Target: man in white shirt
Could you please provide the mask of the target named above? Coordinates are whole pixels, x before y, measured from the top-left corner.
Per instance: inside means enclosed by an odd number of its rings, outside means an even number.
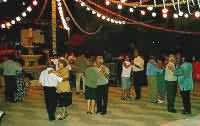
[[[137,100],[141,98],[141,88],[143,81],[143,76],[144,72],[143,74],[144,68],[144,60],[139,54],[138,50],[134,50],[134,57],[135,57],[132,62],[133,66],[133,68],[132,68],[134,73],[133,77],[134,85],[136,96],[135,100],[136,99]]]
[[[56,87],[59,82],[63,81],[63,78],[59,77],[53,73],[49,73],[49,71],[51,71],[55,69],[55,64],[51,61],[47,64],[47,68],[41,72],[39,79],[39,81],[43,87],[45,100],[47,110],[49,119],[51,121],[55,120],[55,115],[57,103],[57,98]]]

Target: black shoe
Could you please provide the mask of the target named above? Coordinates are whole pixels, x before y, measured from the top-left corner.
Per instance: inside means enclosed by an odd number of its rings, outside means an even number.
[[[80,92],[76,92],[77,95],[80,95]]]
[[[106,115],[108,113],[106,112],[103,112],[99,114],[103,115]]]
[[[182,114],[186,115],[187,114],[193,114],[191,112],[183,111]]]
[[[173,113],[177,113],[177,111],[175,110],[168,110],[168,112]]]
[[[139,100],[140,98],[141,97],[136,97],[135,100]]]

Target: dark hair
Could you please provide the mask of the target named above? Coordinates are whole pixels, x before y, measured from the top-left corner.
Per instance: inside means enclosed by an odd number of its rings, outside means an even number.
[[[55,69],[56,67],[56,66],[53,61],[48,61],[48,63],[46,65],[47,68],[51,68]]]
[[[185,58],[184,61],[187,62],[192,62],[192,58],[188,57],[183,57]]]
[[[68,64],[66,60],[64,59],[59,59],[58,62],[63,64],[63,65],[65,68]]]

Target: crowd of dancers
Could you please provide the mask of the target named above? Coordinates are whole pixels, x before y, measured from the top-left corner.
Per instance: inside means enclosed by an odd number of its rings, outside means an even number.
[[[52,121],[56,119],[63,120],[69,116],[67,110],[68,106],[72,104],[72,97],[71,74],[75,73],[76,93],[77,95],[84,94],[87,102],[86,113],[89,114],[100,114],[102,115],[107,114],[108,94],[110,71],[109,67],[105,65],[104,56],[101,54],[87,56],[83,53],[81,53],[76,57],[73,53],[69,55],[66,53],[62,56],[49,58],[45,68],[40,74],[39,81],[43,87],[45,102],[48,114],[49,120]],[[191,114],[191,92],[193,88],[192,67],[190,60],[186,57],[176,56],[172,54],[162,58],[157,58],[153,56],[149,56],[147,63],[145,61],[143,56],[141,56],[138,50],[134,50],[134,54],[131,58],[129,55],[124,55],[121,59],[121,91],[122,89],[121,100],[127,100],[132,98],[130,91],[133,84],[135,95],[135,100],[140,100],[142,96],[142,86],[144,82],[144,73],[146,73],[148,88],[148,94],[149,102],[154,103],[163,103],[167,100],[167,108],[168,112],[176,113],[175,102],[177,87],[182,97],[183,105],[183,114]],[[11,102],[22,101],[25,94],[25,83],[23,77],[23,65],[13,59],[13,57],[7,57],[0,65],[0,69],[2,69],[5,81],[5,100]]]

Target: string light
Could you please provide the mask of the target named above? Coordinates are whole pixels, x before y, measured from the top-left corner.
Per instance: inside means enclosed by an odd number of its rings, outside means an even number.
[[[63,28],[68,31],[70,30],[69,26],[68,26],[65,18],[63,12],[62,5],[60,1],[61,0],[57,0],[58,4],[57,2],[59,13],[61,19],[62,25],[63,23]],[[84,2],[80,3],[83,4],[83,3]],[[82,4],[81,6],[83,6]],[[58,2],[58,1],[59,1],[60,2]],[[84,4],[84,6],[85,6],[85,5]]]
[[[162,11],[162,13],[166,14],[167,12],[168,14],[168,9],[167,8],[163,8]]]
[[[103,15],[102,18],[104,20],[107,18]]]
[[[122,9],[122,5],[118,5],[118,9],[122,10],[120,9]]]
[[[96,11],[92,10],[92,14],[96,14]]]
[[[99,13],[97,13],[97,17],[101,17],[101,14]]]
[[[85,5],[85,3],[83,2],[81,2],[81,6],[84,7]]]
[[[6,25],[8,28],[12,25],[8,22],[7,21]]]
[[[125,3],[127,1],[125,0],[121,0],[122,3]]]
[[[110,1],[106,0],[105,4],[108,5],[110,4]]]
[[[110,18],[106,18],[106,19],[109,23],[110,19]]]
[[[27,13],[26,15],[26,12],[23,12],[22,15],[22,17],[26,17]]]
[[[187,18],[190,16],[188,14],[184,14],[184,17]]]
[[[156,12],[152,12],[152,17],[156,17],[157,13],[156,15]]]
[[[143,15],[143,16],[147,13],[143,10],[140,11],[141,15]]]
[[[133,13],[132,12],[135,10],[133,8],[129,8],[129,12]]]
[[[111,19],[111,22],[114,23],[115,22],[114,19]]]
[[[27,6],[27,11],[30,12],[32,11],[32,9],[30,5],[28,8]]]
[[[89,11],[91,10],[90,7],[87,7],[86,10]]]
[[[15,20],[13,20],[12,19],[11,24],[15,24]]]
[[[154,7],[150,6],[146,8],[148,9],[146,10],[152,11],[154,9],[152,8]]]
[[[33,3],[34,7],[35,6],[39,3],[35,0],[34,0]]]
[[[168,16],[165,12],[163,15],[163,18],[167,18]]]
[[[179,11],[178,15],[181,16],[183,16],[185,14],[181,11]]]
[[[27,10],[23,12],[22,11],[21,16],[17,16],[14,20],[8,21],[5,23],[1,24],[1,28],[10,28],[11,26],[16,24],[16,22],[20,22],[23,18],[27,16],[27,12],[31,12],[32,11],[32,7],[33,6],[37,6],[38,5],[38,1],[37,0],[33,0],[32,5],[32,6],[31,6],[29,6],[25,9]],[[27,4],[23,1],[22,4],[23,5]]]
[[[8,2],[6,1],[8,0],[3,0],[4,3]]]
[[[198,11],[196,11],[194,15],[195,15],[196,18],[199,18],[200,16],[200,12]]]
[[[174,13],[176,14],[173,14],[173,16],[176,20],[178,18],[178,14]]]
[[[1,24],[1,28],[4,28],[2,29],[6,28],[6,25],[5,24]]]

